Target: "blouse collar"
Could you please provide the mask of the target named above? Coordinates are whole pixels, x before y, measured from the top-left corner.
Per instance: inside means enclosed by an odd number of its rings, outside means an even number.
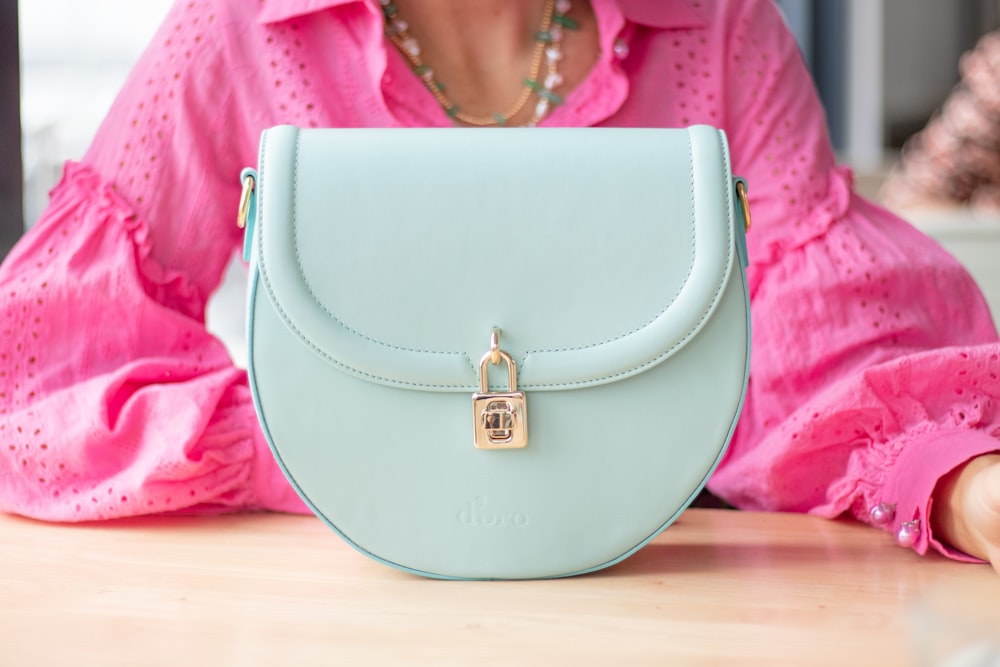
[[[675,29],[705,27],[707,20],[701,7],[704,1],[684,0],[612,0],[617,3],[624,17],[631,22],[638,24],[661,29]],[[261,0],[257,15],[258,22],[264,24],[275,23],[345,5],[357,3],[366,3],[377,9],[377,0]]]

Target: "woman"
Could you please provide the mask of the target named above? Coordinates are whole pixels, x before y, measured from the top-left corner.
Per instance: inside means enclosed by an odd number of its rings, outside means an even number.
[[[852,194],[849,171],[835,165],[819,104],[794,42],[770,0],[427,0],[383,5],[370,0],[263,0],[250,6],[236,0],[179,1],[136,67],[81,164],[69,164],[46,213],[0,269],[2,335],[0,508],[45,519],[72,521],[168,511],[305,510],[278,470],[258,429],[245,377],[203,325],[205,303],[240,240],[233,220],[240,167],[254,163],[260,130],[279,123],[313,126],[450,126],[456,124],[570,126],[720,126],[728,132],[736,172],[750,179],[755,221],[750,240],[754,354],[745,411],[726,458],[708,486],[738,507],[801,511],[831,517],[847,513],[892,533],[902,545],[1000,564],[999,344],[985,303],[967,273],[933,243],[896,218]]]

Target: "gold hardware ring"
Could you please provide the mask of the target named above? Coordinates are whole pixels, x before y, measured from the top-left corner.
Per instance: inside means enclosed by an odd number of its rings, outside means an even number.
[[[749,231],[751,226],[751,217],[748,196],[747,185],[741,180],[736,182],[735,188],[740,205],[744,220],[745,231]]]
[[[251,175],[247,175],[244,179],[238,211],[237,224],[238,228],[244,229],[246,225],[249,213],[251,199],[255,186],[255,178]]]

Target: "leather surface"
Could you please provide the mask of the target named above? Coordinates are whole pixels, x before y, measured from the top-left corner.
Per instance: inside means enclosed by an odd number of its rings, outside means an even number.
[[[710,127],[675,130],[305,130],[282,126],[267,131],[262,140],[253,240],[248,342],[251,383],[261,420],[278,461],[311,507],[353,545],[382,561],[435,577],[514,578],[561,576],[597,569],[624,558],[664,528],[697,494],[724,451],[743,400],[748,358],[748,307],[740,252],[743,230],[735,212],[725,135]],[[528,448],[514,451],[481,451],[472,446],[471,392],[478,390],[478,367],[494,325],[502,329],[500,345],[518,361],[518,387],[527,393],[530,427]],[[497,369],[490,387],[506,390],[506,369]]]

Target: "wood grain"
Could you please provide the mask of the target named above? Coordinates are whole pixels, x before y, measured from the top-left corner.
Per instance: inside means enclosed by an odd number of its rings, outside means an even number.
[[[158,517],[76,526],[50,525],[0,514],[0,665],[562,665],[919,665],[935,621],[934,594],[962,590],[961,609],[977,618],[1000,618],[1000,579],[986,566],[959,564],[933,555],[923,558],[896,546],[888,535],[858,525],[797,515],[689,509],[676,524],[630,560],[600,573],[564,580],[524,582],[443,582],[401,573],[359,555],[316,518],[270,514],[209,517]]]

